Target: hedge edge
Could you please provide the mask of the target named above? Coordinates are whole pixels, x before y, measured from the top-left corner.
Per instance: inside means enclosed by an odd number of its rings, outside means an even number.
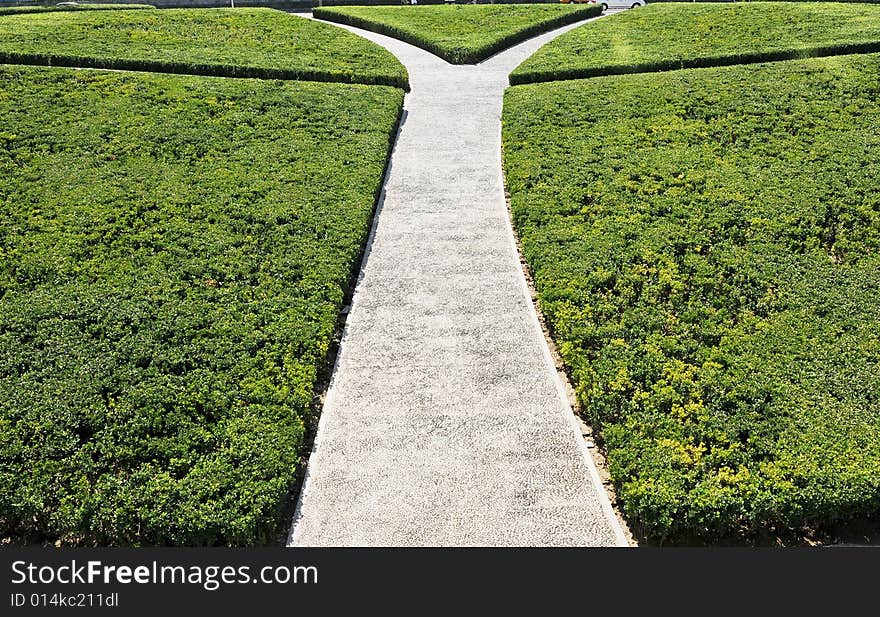
[[[296,471],[296,478],[288,489],[285,501],[276,506],[277,517],[278,522],[274,532],[276,537],[287,538],[305,484],[304,477],[305,471],[314,451],[314,443],[318,424],[322,411],[323,399],[327,392],[338,357],[340,340],[347,321],[347,315],[338,309],[332,336],[322,363],[318,368],[317,378],[313,390],[313,399],[308,409],[309,421],[300,447],[299,460]],[[364,267],[364,259],[373,234],[380,203],[385,187],[391,163],[392,155],[399,136],[404,115],[404,108],[402,103],[398,108],[396,118],[388,137],[385,159],[380,182],[374,191],[372,208],[369,217],[369,224],[365,234],[360,243],[360,250],[350,265],[343,298],[342,306],[350,305],[358,279]]]
[[[327,21],[348,25],[395,38],[411,44],[430,52],[451,64],[476,64],[507,48],[556,28],[600,15],[602,11],[601,5],[589,5],[572,12],[532,26],[473,51],[457,50],[445,50],[433,42],[422,38],[416,34],[405,32],[394,26],[374,22],[364,18],[335,12],[332,8],[314,7],[313,17]]]
[[[8,7],[4,6],[0,7],[0,16],[27,14],[36,14],[40,13],[85,10],[99,11],[106,10],[133,10],[156,9],[156,7],[149,4],[135,3],[131,4],[121,3],[116,5],[104,4],[91,5],[87,4],[78,5],[78,7],[54,6],[35,5],[15,6]]]
[[[359,76],[352,74],[309,69],[299,70],[252,67],[233,65],[198,64],[177,62],[124,59],[100,58],[65,55],[21,53],[0,51],[0,64],[12,64],[38,66],[119,70],[215,77],[268,79],[389,86],[411,91],[408,76],[399,77],[387,76]]]
[[[848,43],[797,50],[786,50],[767,52],[760,52],[722,56],[652,62],[629,65],[612,65],[579,69],[566,69],[555,71],[532,71],[520,73],[512,72],[508,79],[511,86],[558,81],[563,81],[605,76],[660,72],[694,68],[706,68],[814,58],[842,55],[860,54],[880,52],[880,41],[858,43]]]

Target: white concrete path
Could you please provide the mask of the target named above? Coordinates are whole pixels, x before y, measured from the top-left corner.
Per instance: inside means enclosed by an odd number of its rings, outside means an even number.
[[[627,545],[582,438],[538,322],[520,264],[506,207],[501,170],[500,117],[509,72],[546,42],[574,25],[529,40],[476,66],[455,66],[401,41],[353,28],[349,29],[391,50],[408,69],[413,90],[405,102],[405,114],[324,406],[289,544],[301,546]]]

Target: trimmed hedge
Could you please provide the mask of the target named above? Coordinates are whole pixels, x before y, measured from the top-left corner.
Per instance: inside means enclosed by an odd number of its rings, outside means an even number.
[[[18,14],[86,10],[129,10],[154,9],[154,6],[147,4],[97,4],[90,4],[68,5],[63,6],[51,5],[23,6],[4,6],[0,5],[0,16]]]
[[[562,35],[542,48],[513,71],[510,77],[511,85],[592,77],[774,61],[880,51],[880,7],[872,5],[790,2],[751,2],[726,4],[698,3],[650,5],[589,24]]]
[[[599,15],[602,10],[600,5],[553,5],[527,6],[521,5],[409,6],[371,8],[364,7],[315,8],[313,14],[316,18],[357,27],[396,38],[426,50],[453,64],[470,64],[479,62],[513,45],[558,27]]]
[[[75,544],[260,544],[274,542],[281,509],[289,500],[319,372],[329,368],[327,354],[343,299],[359,263],[402,105],[403,91],[387,87],[0,67],[0,330],[0,537],[19,542],[59,541]]]
[[[400,0],[324,0],[319,3],[317,0],[314,1],[313,8],[344,6],[399,6],[405,4]],[[423,0],[418,4],[423,5],[441,5],[445,4],[445,0]]]
[[[389,51],[344,30],[270,9],[251,9],[176,9],[149,11],[80,11],[73,13],[47,13],[5,16],[0,22],[0,63],[130,70],[228,77],[247,77],[387,85],[409,89],[406,70]]]
[[[399,0],[322,0],[320,3],[315,0],[313,6],[317,7],[321,6],[325,7],[342,6],[397,6],[410,3]],[[559,0],[505,0],[502,4],[559,4]],[[497,4],[492,0],[456,0],[455,4]],[[444,0],[419,0],[418,5],[444,5],[449,4]]]
[[[582,410],[602,429],[613,482],[632,526],[644,539],[683,542],[732,540],[880,514],[880,223],[880,101],[880,55],[865,55],[517,86],[507,92],[503,118],[504,162],[514,221],[538,291],[539,302],[573,380]]]

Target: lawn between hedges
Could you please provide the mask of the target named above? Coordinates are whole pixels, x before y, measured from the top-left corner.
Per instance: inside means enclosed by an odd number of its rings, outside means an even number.
[[[726,65],[831,55],[880,51],[880,6],[823,2],[751,2],[729,4],[695,3],[654,4],[608,17],[566,33],[544,46],[513,71],[509,80],[512,85],[538,82],[687,68]]]
[[[470,64],[479,62],[502,50],[541,33],[600,14],[602,6],[594,5],[579,6],[569,5],[497,5],[354,7],[315,8],[312,13],[316,18],[350,25],[396,38],[427,50],[452,64]]]
[[[57,12],[4,16],[0,23],[0,63],[31,64],[138,70],[232,77],[254,77],[388,85],[409,88],[406,70],[389,51],[342,29],[270,9],[173,9],[149,11],[136,10]]]
[[[840,521],[880,512],[880,203],[877,181],[880,176],[880,55],[857,55],[766,64],[519,86],[507,91],[504,110],[504,162],[515,224],[547,318],[585,414],[602,428],[612,477],[627,516],[642,537],[687,542],[748,537],[765,532]]]
[[[26,67],[0,67],[0,312],[0,538],[85,544],[259,544],[273,541],[280,510],[288,500],[319,373],[324,369],[338,314],[363,247],[402,105],[403,91],[389,87],[117,73]]]

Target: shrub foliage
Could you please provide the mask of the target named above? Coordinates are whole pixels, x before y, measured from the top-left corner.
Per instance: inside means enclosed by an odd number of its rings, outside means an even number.
[[[880,512],[880,195],[876,189],[880,170],[880,55],[864,55],[520,86],[507,91],[504,114],[504,159],[516,227],[545,312],[586,414],[602,428],[611,471],[627,515],[645,537],[689,541],[830,522]]]
[[[388,87],[92,72],[20,67],[0,68],[0,309],[0,537],[91,544],[247,544],[269,542],[292,484],[318,372],[323,368],[338,312],[364,243],[402,103],[403,91]]]
[[[315,8],[313,13],[316,18],[350,25],[394,37],[424,49],[453,64],[470,64],[479,62],[511,46],[554,28],[599,15],[602,9],[599,5],[500,5],[362,7]]]
[[[407,72],[389,51],[344,30],[270,9],[177,9],[146,11],[79,11],[72,13],[58,12],[5,16],[0,22],[0,63],[119,69],[232,77],[249,77],[389,85],[408,88]]]
[[[154,9],[154,5],[144,4],[115,4],[111,3],[107,4],[96,3],[92,4],[60,5],[32,5],[10,6],[0,6],[0,16],[16,14],[67,11],[92,10],[125,10]]]
[[[750,2],[717,4],[709,3],[663,4],[651,5],[605,18],[566,33],[546,45],[524,62],[511,74],[510,83],[514,85],[537,82],[667,70],[694,67],[707,67],[822,56],[880,51],[880,6],[823,2]]]

